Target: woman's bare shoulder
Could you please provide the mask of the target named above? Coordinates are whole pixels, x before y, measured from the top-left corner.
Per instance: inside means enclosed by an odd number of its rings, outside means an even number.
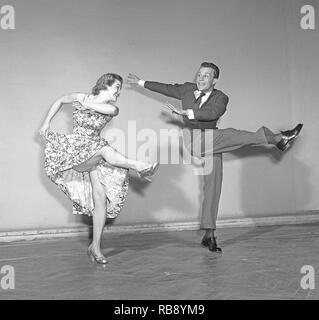
[[[78,101],[82,102],[87,96],[87,94],[86,93],[74,92],[72,93],[66,94],[64,95],[60,98],[62,102],[67,103],[71,103],[77,101]]]
[[[88,95],[89,94],[78,92],[74,93],[71,93],[71,97],[75,99],[73,100],[79,101],[83,101]]]

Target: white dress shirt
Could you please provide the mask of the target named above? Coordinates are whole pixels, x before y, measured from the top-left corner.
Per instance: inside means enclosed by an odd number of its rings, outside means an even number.
[[[202,96],[199,106],[199,110],[205,102],[206,102],[210,95],[212,91],[212,90],[208,92],[206,92],[204,96]],[[194,113],[192,109],[187,109],[186,112],[188,119],[192,120],[195,119]],[[195,92],[196,92],[195,90],[194,94],[195,96]]]

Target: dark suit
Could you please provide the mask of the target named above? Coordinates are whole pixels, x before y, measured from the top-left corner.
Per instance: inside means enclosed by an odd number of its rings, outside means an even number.
[[[181,100],[183,110],[192,109],[194,113],[195,119],[191,120],[185,117],[184,121],[187,127],[194,129],[216,129],[216,124],[219,118],[225,113],[229,98],[221,91],[214,89],[205,103],[199,108],[199,102],[195,103],[194,91],[197,90],[196,84],[187,82],[183,84],[165,84],[156,82],[146,81],[144,87],[148,89],[162,94],[167,96]]]
[[[231,151],[247,145],[268,144],[263,128],[261,128],[256,132],[251,132],[233,129],[218,129],[216,126],[218,119],[225,113],[229,98],[220,90],[214,89],[206,100],[199,109],[200,101],[195,102],[194,91],[198,89],[196,84],[187,82],[183,84],[167,84],[156,82],[146,81],[143,86],[152,91],[163,94],[163,95],[181,100],[183,110],[192,109],[195,116],[193,120],[188,119],[185,115],[183,119],[186,126],[193,133],[184,138],[184,144],[191,154],[198,157],[213,156],[213,170],[208,174],[204,176],[204,197],[202,206],[201,225],[201,229],[216,229],[216,224],[219,202],[221,191],[223,170],[222,157],[222,153]]]

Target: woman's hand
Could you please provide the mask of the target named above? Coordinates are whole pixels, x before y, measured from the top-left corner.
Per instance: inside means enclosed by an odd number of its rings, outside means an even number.
[[[39,130],[39,134],[41,137],[45,137],[47,133],[49,130],[50,124],[48,122],[44,122],[42,126],[41,126]]]
[[[133,74],[129,73],[128,77],[127,78],[127,83],[130,84],[138,84],[138,81],[141,80],[139,77]]]

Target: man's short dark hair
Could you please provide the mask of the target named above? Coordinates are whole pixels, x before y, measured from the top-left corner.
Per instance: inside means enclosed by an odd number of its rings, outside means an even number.
[[[204,67],[211,68],[214,70],[214,78],[218,79],[219,77],[220,70],[219,69],[216,65],[210,62],[204,62],[202,63],[201,63],[200,67]]]

